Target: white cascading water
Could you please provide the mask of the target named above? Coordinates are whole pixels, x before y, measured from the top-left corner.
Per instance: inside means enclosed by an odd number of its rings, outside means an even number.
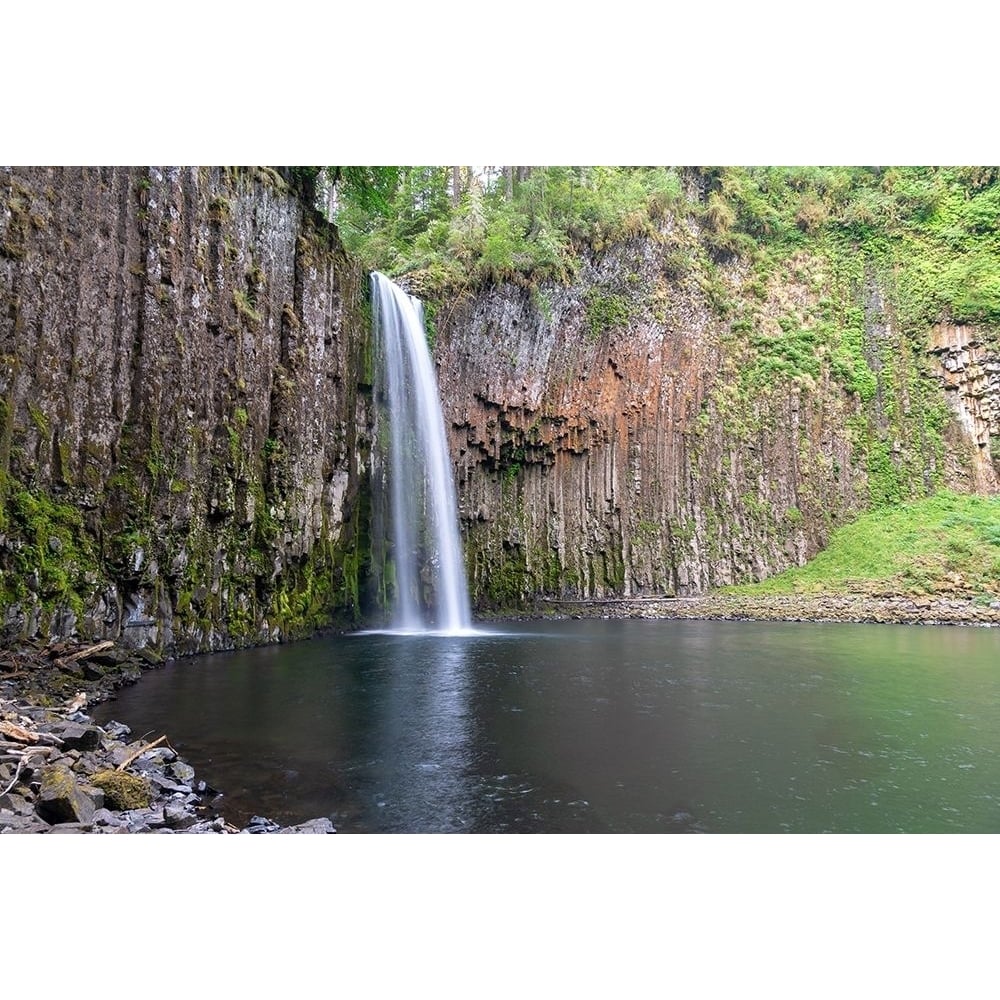
[[[375,341],[379,357],[375,372],[375,399],[386,407],[387,434],[382,426],[383,414],[379,412],[378,451],[387,449],[387,466],[379,477],[390,486],[388,492],[392,547],[389,557],[395,577],[384,585],[393,591],[393,628],[403,631],[463,632],[470,629],[471,615],[458,526],[456,497],[436,380],[426,340],[421,303],[383,275],[374,271],[371,276]]]

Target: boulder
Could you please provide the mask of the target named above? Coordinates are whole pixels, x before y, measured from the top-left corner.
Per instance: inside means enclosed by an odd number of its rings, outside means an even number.
[[[247,827],[241,832],[255,834],[262,834],[275,832],[280,829],[280,825],[272,820],[268,818],[260,816],[253,816],[250,821]]]
[[[100,680],[106,671],[106,666],[93,661],[85,661],[82,665],[83,676],[87,680],[93,681]]]
[[[116,740],[121,739],[130,735],[131,731],[130,727],[122,723],[112,720],[103,727],[107,737]]]
[[[281,834],[333,834],[337,832],[329,818],[316,818],[294,826],[283,828],[277,832]]]
[[[146,832],[160,828],[165,825],[164,808],[155,806],[148,808],[136,810],[129,813],[128,826],[130,832]]]
[[[71,770],[62,763],[41,768],[40,790],[35,808],[38,815],[50,823],[91,823],[95,810],[94,802],[79,785]]]
[[[47,728],[50,733],[60,739],[64,750],[91,750],[98,748],[103,733],[99,727],[92,725],[85,725],[75,722],[66,721],[51,724]]]
[[[197,822],[197,817],[191,809],[183,801],[170,801],[165,804],[163,812],[165,822],[168,827],[179,830],[189,828]]]
[[[94,785],[103,790],[107,806],[113,809],[120,810],[142,809],[148,807],[152,800],[152,793],[149,783],[138,776],[114,770],[106,770],[94,774],[91,780]]]
[[[34,812],[34,806],[24,796],[13,791],[0,796],[0,812],[5,811],[9,811],[19,815],[28,815]]]
[[[7,834],[27,834],[44,833],[51,829],[50,825],[37,815],[22,815],[0,809],[0,835]]]
[[[115,828],[123,826],[124,822],[120,816],[106,808],[100,808],[95,811],[92,822],[95,827],[108,827]]]
[[[176,760],[167,768],[168,772],[179,782],[185,785],[190,785],[195,776],[195,771],[193,767],[185,762],[180,760]]]

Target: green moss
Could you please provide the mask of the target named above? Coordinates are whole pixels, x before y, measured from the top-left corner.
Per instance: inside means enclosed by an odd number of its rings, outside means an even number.
[[[604,291],[596,287],[590,287],[585,293],[586,321],[590,340],[596,340],[612,329],[626,326],[630,320],[632,313],[629,302],[624,296]]]
[[[14,417],[13,406],[4,398],[0,397],[0,501],[2,501],[5,479],[10,469],[11,449],[14,425]],[[0,526],[3,526],[3,504],[0,502]],[[1,363],[5,359],[0,359]]]
[[[520,608],[523,604],[526,593],[530,592],[530,583],[523,560],[505,557],[491,564],[490,571],[481,582],[480,602],[496,610],[511,610]]]
[[[254,324],[260,323],[262,318],[261,313],[257,311],[246,293],[236,288],[231,295],[238,314],[244,317]]]
[[[660,526],[658,522],[644,519],[640,519],[636,524],[633,534],[634,540],[639,543],[651,544],[659,540],[660,534]]]
[[[43,437],[48,438],[51,433],[51,428],[48,419],[41,410],[29,401],[27,405],[28,412],[32,422]]]
[[[54,500],[44,492],[26,489],[9,479],[4,487],[3,513],[5,529],[17,541],[0,551],[0,603],[4,605],[39,600],[44,614],[49,614],[58,607],[67,607],[78,615],[92,595],[98,575],[98,561],[93,541],[77,508]]]
[[[220,224],[229,221],[232,215],[232,209],[231,204],[228,199],[220,195],[212,198],[209,203],[208,208],[209,217],[210,221]]]
[[[104,791],[106,803],[111,809],[120,811],[147,808],[152,801],[152,790],[148,781],[135,775],[115,770],[105,770],[94,774],[90,780],[94,785]]]

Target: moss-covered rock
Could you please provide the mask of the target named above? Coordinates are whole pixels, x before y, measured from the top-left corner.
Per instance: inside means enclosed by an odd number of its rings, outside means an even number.
[[[104,791],[106,804],[110,808],[117,810],[127,810],[145,808],[152,802],[152,791],[148,781],[137,776],[116,770],[105,770],[95,774],[91,780],[94,785]]]
[[[95,811],[95,803],[78,784],[71,770],[65,765],[57,764],[45,767],[41,771],[39,795],[36,806],[36,813],[48,822],[55,824],[70,822],[79,823],[90,823]]]

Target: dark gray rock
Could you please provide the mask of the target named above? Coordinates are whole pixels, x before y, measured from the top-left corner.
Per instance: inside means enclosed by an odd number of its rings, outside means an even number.
[[[217,820],[200,820],[186,830],[185,832],[189,834],[215,834],[223,832],[221,824],[217,825]]]
[[[192,793],[192,787],[189,785],[177,783],[169,779],[160,772],[150,772],[145,775],[155,790],[159,792],[171,795],[178,794],[182,796],[187,795]]]
[[[277,831],[280,834],[332,834],[336,833],[336,829],[329,818],[316,818],[294,826],[283,828]]]
[[[41,771],[40,788],[35,807],[36,813],[47,821],[54,824],[67,823],[91,823],[95,810],[94,802],[79,785],[71,770],[63,764],[45,766]]]
[[[26,812],[33,812],[33,809],[20,794],[8,793],[0,797],[0,812],[8,812],[16,814],[23,814]]]
[[[122,660],[122,654],[115,650],[111,649],[94,654],[87,658],[87,663],[95,664],[105,668],[110,667],[114,667],[120,664]]]
[[[41,833],[46,832],[52,827],[40,817],[34,814],[26,815],[17,814],[4,810],[0,810],[0,834]]]
[[[162,806],[155,806],[145,809],[132,811],[129,815],[129,823],[130,829],[134,824],[149,829],[155,829],[163,826],[165,823],[164,811]]]
[[[103,727],[107,737],[116,740],[122,739],[130,735],[132,731],[130,727],[114,720],[112,720]]]
[[[167,826],[173,829],[186,829],[197,823],[197,817],[191,808],[181,801],[172,801],[165,804],[163,811],[164,819]]]
[[[253,834],[270,833],[275,832],[281,829],[279,824],[265,817],[259,816],[253,816],[245,829],[240,832]]]
[[[183,784],[190,785],[195,777],[195,769],[182,760],[177,760],[170,764],[167,770],[173,777]]]
[[[91,750],[98,748],[103,733],[99,727],[92,725],[84,725],[76,722],[67,721],[48,724],[45,730],[60,739],[64,750]]]
[[[105,792],[101,789],[85,783],[81,785],[82,790],[90,797],[94,804],[95,810],[99,810],[105,808]]]
[[[120,827],[125,825],[123,817],[106,808],[98,808],[93,815],[92,822],[95,827]]]

